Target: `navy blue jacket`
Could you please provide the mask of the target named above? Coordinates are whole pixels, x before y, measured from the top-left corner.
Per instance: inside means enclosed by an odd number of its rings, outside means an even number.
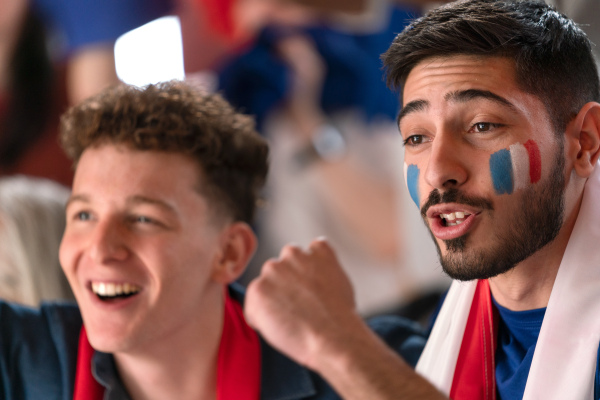
[[[0,400],[72,400],[79,333],[82,323],[80,312],[76,305],[63,303],[47,303],[37,310],[3,302],[0,302]],[[299,365],[275,350],[262,340],[262,367],[261,400],[280,400],[309,399],[320,400],[339,399],[338,395],[315,373]],[[369,321],[370,326],[394,349],[413,365],[416,363],[426,339],[415,323],[396,317],[378,317]],[[238,301],[243,302],[243,295],[238,289],[231,289],[232,296]]]

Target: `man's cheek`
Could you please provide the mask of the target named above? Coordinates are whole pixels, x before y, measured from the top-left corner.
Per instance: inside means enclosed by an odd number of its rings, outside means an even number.
[[[541,158],[539,148],[534,140],[529,140],[523,144],[517,143],[512,145],[507,149],[502,149],[492,154],[489,161],[490,171],[494,189],[497,194],[512,194],[513,192],[526,187],[539,181],[541,177]]]

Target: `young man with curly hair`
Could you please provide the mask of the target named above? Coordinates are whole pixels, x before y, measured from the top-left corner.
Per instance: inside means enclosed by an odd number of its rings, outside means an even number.
[[[245,268],[256,247],[256,238],[250,226],[260,190],[266,178],[268,150],[266,142],[255,132],[252,118],[238,113],[218,95],[203,93],[179,81],[138,88],[123,85],[106,90],[69,110],[62,118],[62,145],[76,166],[72,193],[66,205],[66,228],[60,248],[60,260],[78,304],[45,304],[38,310],[0,302],[0,399],[217,399],[221,400],[292,399],[335,399],[340,398],[321,378],[270,347],[246,324],[242,310],[243,292],[234,282]],[[403,355],[416,361],[419,343],[405,340],[412,331],[411,326],[383,319],[372,323],[372,327]]]

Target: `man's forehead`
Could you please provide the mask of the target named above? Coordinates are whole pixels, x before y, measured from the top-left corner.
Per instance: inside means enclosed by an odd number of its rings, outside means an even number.
[[[403,87],[402,98],[403,108],[409,108],[405,111],[401,110],[398,121],[409,111],[426,109],[432,100],[447,102],[461,102],[481,98],[498,101],[499,103],[507,106],[511,105],[506,95],[522,91],[515,82],[514,63],[506,58],[494,57],[452,56],[454,57],[428,59],[418,64],[410,73]]]
[[[403,102],[412,101],[411,95],[432,86],[445,87],[455,87],[462,84],[476,88],[480,85],[484,87],[490,84],[502,82],[503,85],[511,85],[515,83],[515,65],[513,60],[505,57],[487,57],[464,55],[455,55],[447,57],[434,57],[426,59],[417,64],[409,73],[404,83],[402,92]],[[441,94],[447,96],[447,91]],[[457,89],[448,89],[449,92]]]
[[[129,168],[137,168],[136,175],[140,175],[151,171],[169,173],[180,173],[185,170],[194,175],[198,175],[201,169],[195,159],[187,153],[157,149],[140,149],[125,143],[115,143],[109,142],[87,147],[83,152],[75,170],[77,174],[82,168],[87,169],[96,164],[102,165],[101,170],[115,169],[116,170],[126,170]]]
[[[76,169],[73,185],[73,193],[100,196],[104,194],[118,195],[122,198],[143,199],[162,198],[166,195],[175,196],[192,191],[196,195],[201,195],[200,187],[205,180],[201,173],[201,169],[196,161],[186,154],[151,150],[137,150],[132,148],[108,144],[100,147],[90,147],[84,151]]]
[[[503,57],[482,57],[458,56],[457,57],[439,58],[420,63],[409,78],[403,92],[403,106],[398,115],[397,121],[398,126],[406,116],[420,112],[426,112],[435,107],[458,106],[457,110],[464,110],[464,107],[472,107],[476,104],[481,105],[485,104],[503,108],[514,115],[518,114],[527,115],[539,108],[541,100],[536,96],[523,90],[515,80],[515,67],[513,61]]]

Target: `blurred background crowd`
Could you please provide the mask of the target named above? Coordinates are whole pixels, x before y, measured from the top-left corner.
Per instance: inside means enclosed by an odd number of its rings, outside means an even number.
[[[413,0],[1,0],[0,5],[0,297],[32,305],[48,299],[72,299],[58,263],[57,251],[64,223],[64,205],[72,178],[72,167],[57,144],[58,117],[67,107],[118,81],[139,85],[170,79],[186,79],[209,90],[221,92],[238,110],[254,115],[259,132],[267,138],[271,147],[271,171],[255,227],[260,246],[241,283],[245,284],[258,273],[264,260],[276,256],[285,243],[307,245],[312,238],[324,235],[331,241],[355,288],[358,310],[365,316],[392,312],[424,322],[449,284],[438,263],[435,248],[407,192],[403,175],[403,145],[395,122],[401,100],[386,87],[379,56],[409,22],[440,2]],[[593,41],[599,40],[600,1],[552,0],[554,5],[583,25]]]

